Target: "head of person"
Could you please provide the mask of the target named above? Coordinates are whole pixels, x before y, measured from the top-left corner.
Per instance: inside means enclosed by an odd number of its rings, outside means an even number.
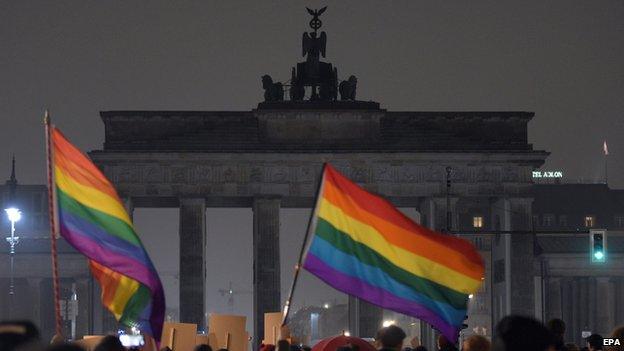
[[[586,338],[586,340],[587,346],[590,351],[602,350],[603,348],[603,338],[601,335],[597,334],[593,334]]]
[[[549,348],[552,344],[552,335],[548,329],[540,322],[533,318],[529,317],[512,315],[505,317],[496,325],[495,330],[496,337],[492,344],[492,351],[525,351],[529,350],[536,351],[543,351]]]
[[[212,351],[212,348],[207,344],[200,344],[195,346],[194,351]]]
[[[94,351],[125,351],[125,349],[118,337],[113,335],[108,335],[102,338],[102,339],[94,349]]]
[[[403,347],[403,343],[406,336],[405,332],[399,327],[395,325],[391,325],[378,330],[376,335],[375,340],[379,347],[385,349],[401,350]]]
[[[472,335],[463,341],[462,346],[462,351],[490,351],[491,345],[490,341],[486,338],[480,335]]]
[[[456,348],[454,344],[447,339],[444,335],[440,334],[437,339],[437,345],[439,350],[455,350]]]
[[[569,351],[580,351],[580,350],[579,346],[574,343],[566,343],[565,346],[566,350]]]
[[[622,345],[617,345],[607,347],[609,351],[624,351],[624,325],[623,325],[616,327],[612,332],[609,338],[619,339],[621,344]]]
[[[10,351],[19,348],[23,348],[29,345],[40,344],[40,335],[38,330],[32,322],[26,321],[6,321],[4,322],[0,322],[0,350],[5,350]]]
[[[287,340],[278,340],[277,343],[276,347],[276,351],[290,351],[290,342]]]
[[[562,319],[556,318],[555,318],[548,321],[547,326],[549,330],[552,334],[554,337],[563,339],[565,333],[566,327],[565,323]]]
[[[49,351],[85,351],[84,348],[79,345],[74,343],[62,342],[58,342],[50,345],[44,350]]]
[[[172,350],[169,346],[165,346],[161,348],[160,351],[172,351]]]

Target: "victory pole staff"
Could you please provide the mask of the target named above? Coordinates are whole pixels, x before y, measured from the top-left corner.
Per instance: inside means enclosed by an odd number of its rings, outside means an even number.
[[[51,243],[52,276],[53,281],[55,316],[55,338],[62,338],[62,320],[60,310],[60,289],[58,269],[57,236],[58,232],[56,224],[56,194],[53,179],[54,180],[52,154],[53,150],[51,144],[51,120],[48,110],[45,111],[44,119],[46,138],[47,168],[48,201],[49,213],[49,219]]]
[[[318,206],[319,194],[321,193],[325,172],[326,163],[323,163],[314,201],[314,207],[309,218],[303,242],[295,269],[293,280],[290,290],[289,295],[284,308],[282,323],[282,326],[286,325],[288,318],[292,301],[299,275],[302,265],[308,242],[308,239],[310,235],[310,231],[315,227],[314,219]]]

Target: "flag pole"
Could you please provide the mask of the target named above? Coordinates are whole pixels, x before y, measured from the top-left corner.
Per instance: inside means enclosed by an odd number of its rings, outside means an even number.
[[[605,138],[603,145],[604,165],[604,181],[605,185],[608,185],[608,155],[609,155],[607,143]]]
[[[287,301],[286,301],[283,313],[282,326],[286,325],[288,318],[292,301],[294,294],[300,271],[302,267],[303,260],[305,253],[309,236],[313,226],[313,221],[318,208],[318,201],[325,174],[326,163],[323,163],[319,180],[317,185],[315,198],[314,199],[314,207],[310,215],[307,225],[307,227],[303,241],[295,268],[294,275]]]
[[[608,154],[605,154],[604,157],[605,176],[605,184],[608,185]]]
[[[51,120],[48,110],[45,111],[44,119],[46,138],[47,170],[48,201],[49,213],[49,218],[51,245],[52,276],[53,280],[55,320],[55,339],[62,337],[62,321],[60,311],[60,291],[58,269],[57,238],[58,232],[56,224],[56,194],[53,182],[53,168],[51,138]]]

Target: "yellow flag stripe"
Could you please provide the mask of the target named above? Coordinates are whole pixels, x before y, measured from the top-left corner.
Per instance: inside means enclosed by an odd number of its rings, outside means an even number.
[[[125,222],[132,228],[132,224],[126,211],[123,205],[116,199],[107,194],[100,191],[94,188],[86,186],[72,180],[70,176],[65,173],[62,169],[55,167],[55,180],[58,187],[65,193],[77,201],[84,205],[117,218]]]
[[[458,272],[436,262],[415,254],[409,251],[391,244],[374,228],[347,215],[342,210],[325,199],[321,199],[318,216],[329,222],[337,229],[344,233],[348,234],[352,239],[365,245],[383,256],[397,266],[413,274],[448,287],[457,291],[468,294],[475,292],[480,287],[481,282]]]
[[[118,283],[114,297],[108,307],[114,314],[117,320],[120,319],[125,309],[126,305],[130,299],[135,293],[138,289],[140,284],[135,280],[124,275],[120,274],[118,278]]]

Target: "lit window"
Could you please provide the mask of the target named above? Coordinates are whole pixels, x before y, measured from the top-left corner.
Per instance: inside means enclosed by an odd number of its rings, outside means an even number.
[[[589,228],[594,227],[595,223],[595,216],[585,216],[584,221],[584,225]]]
[[[474,216],[473,219],[473,227],[476,228],[482,228],[483,226],[483,217],[481,216]]]

